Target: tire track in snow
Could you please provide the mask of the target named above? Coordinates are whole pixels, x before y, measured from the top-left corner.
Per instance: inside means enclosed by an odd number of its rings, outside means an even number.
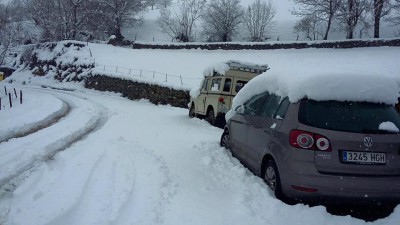
[[[21,182],[27,177],[42,163],[50,160],[58,153],[67,149],[75,143],[82,140],[90,134],[101,128],[107,122],[107,110],[98,104],[88,102],[96,107],[92,116],[93,116],[84,126],[77,129],[70,134],[57,139],[43,147],[46,153],[33,157],[33,160],[29,161],[22,165],[20,165],[16,168],[11,168],[11,171],[8,172],[6,176],[1,177],[0,182],[0,197],[7,193],[12,193]],[[23,152],[25,145],[29,145],[30,143],[24,143],[23,139],[32,138],[38,140],[47,136],[48,130],[53,128],[61,124],[70,122],[74,120],[73,113],[77,111],[77,109],[70,97],[71,97],[89,102],[89,101],[81,97],[63,94],[60,92],[51,91],[58,96],[65,102],[66,102],[70,111],[67,116],[62,118],[51,125],[43,129],[39,129],[38,131],[17,139],[13,139],[5,143],[0,143],[0,147],[5,144],[10,144],[14,149],[9,150],[10,154],[15,154],[16,150]],[[12,155],[9,160],[0,164],[1,168],[8,162],[13,160]],[[16,146],[13,145],[15,140]],[[40,137],[32,137],[38,135]],[[18,144],[22,144],[22,146],[18,146]],[[18,158],[18,155],[13,159]]]
[[[35,124],[31,125],[26,125],[22,128],[13,133],[11,133],[2,137],[0,137],[0,144],[8,141],[15,138],[21,138],[37,132],[44,129],[49,127],[57,123],[61,120],[69,115],[71,111],[71,106],[67,102],[62,99],[58,98],[63,104],[62,108],[41,121],[35,122]]]

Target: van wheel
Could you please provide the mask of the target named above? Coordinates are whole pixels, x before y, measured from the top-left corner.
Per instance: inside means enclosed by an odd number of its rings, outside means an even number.
[[[207,113],[206,119],[210,124],[214,126],[215,125],[215,121],[214,110],[211,108],[210,108]]]
[[[225,148],[229,150],[230,150],[230,136],[228,131],[226,131],[222,134],[220,142],[220,146]]]
[[[196,116],[195,111],[195,107],[193,103],[192,103],[190,108],[189,111],[189,116],[190,118],[194,118]]]
[[[263,178],[265,182],[270,188],[278,199],[282,199],[283,195],[281,187],[281,184],[279,172],[277,168],[276,164],[274,160],[268,160],[266,163],[264,173],[262,174],[264,174]]]

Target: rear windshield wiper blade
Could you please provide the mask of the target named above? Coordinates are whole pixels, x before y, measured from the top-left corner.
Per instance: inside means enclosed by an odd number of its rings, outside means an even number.
[[[361,131],[365,134],[398,134],[399,132],[384,130],[367,129],[366,129],[364,129]]]

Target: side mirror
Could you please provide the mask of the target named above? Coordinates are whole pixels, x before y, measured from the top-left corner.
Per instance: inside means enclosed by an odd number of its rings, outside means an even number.
[[[235,110],[238,114],[243,114],[244,112],[244,105],[240,105],[236,107]]]

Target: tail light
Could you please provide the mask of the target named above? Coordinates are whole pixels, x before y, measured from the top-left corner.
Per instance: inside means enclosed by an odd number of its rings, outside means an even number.
[[[224,98],[222,97],[221,96],[218,100],[219,102],[224,103]]]
[[[328,152],[332,151],[331,144],[330,146],[330,141],[325,137],[321,135],[310,132],[299,130],[292,130],[289,135],[289,141],[291,146],[298,148],[311,150],[324,151]]]

